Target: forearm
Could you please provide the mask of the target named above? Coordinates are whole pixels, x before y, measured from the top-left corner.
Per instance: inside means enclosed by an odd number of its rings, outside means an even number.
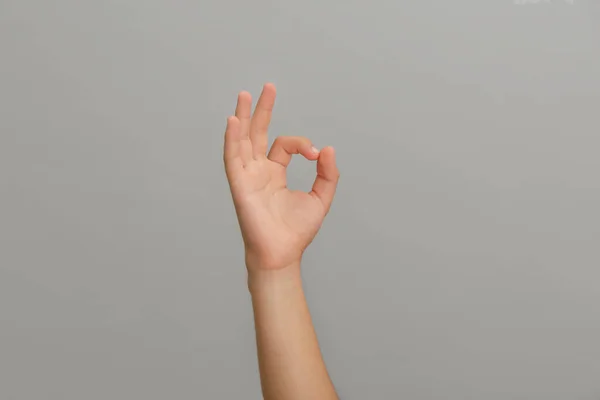
[[[338,399],[337,395],[326,370],[303,291],[299,265],[293,265],[281,270],[250,272],[248,281],[254,311],[259,364],[264,400]]]

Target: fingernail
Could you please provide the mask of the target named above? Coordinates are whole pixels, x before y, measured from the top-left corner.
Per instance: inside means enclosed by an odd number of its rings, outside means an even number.
[[[315,148],[317,147],[312,146],[311,149],[311,150],[314,154],[318,154],[319,153],[319,149]]]

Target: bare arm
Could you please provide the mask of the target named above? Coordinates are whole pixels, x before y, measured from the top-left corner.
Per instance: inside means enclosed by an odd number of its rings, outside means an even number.
[[[299,399],[338,399],[323,361],[304,295],[299,274],[299,265],[294,265],[289,269],[266,276],[252,278],[250,283],[255,319],[259,362],[264,399]]]
[[[226,171],[245,244],[248,285],[251,294],[254,313],[259,364],[263,394],[266,400],[338,399],[324,364],[302,287],[300,267],[303,252],[316,235],[329,209],[334,196],[339,175],[336,165],[334,151],[331,147],[316,151],[308,139],[301,137],[278,137],[267,155],[267,132],[275,99],[274,85],[266,84],[252,116],[252,99],[246,91],[239,94],[235,117],[228,118],[224,156]],[[286,169],[293,154],[300,154],[309,160],[317,162],[317,175],[311,193],[288,190],[286,183]]]

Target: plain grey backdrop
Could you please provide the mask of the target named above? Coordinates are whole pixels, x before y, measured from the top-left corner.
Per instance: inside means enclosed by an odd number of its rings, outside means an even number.
[[[307,294],[327,364],[342,399],[547,400],[600,399],[600,5],[596,0],[548,1],[517,5],[514,0],[416,0],[190,1],[126,0],[84,1],[0,0],[0,398],[4,400],[155,399],[261,399],[241,242],[222,166],[222,132],[240,89],[258,95],[263,83],[273,81],[280,91],[270,135],[307,135],[319,146],[336,146],[342,177],[332,212],[306,256],[303,268]],[[295,158],[289,171],[294,188],[310,188],[315,165]]]

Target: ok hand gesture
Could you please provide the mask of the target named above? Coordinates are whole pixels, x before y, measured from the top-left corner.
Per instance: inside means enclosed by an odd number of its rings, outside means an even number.
[[[330,208],[336,189],[339,176],[333,147],[326,147],[319,151],[312,144],[310,140],[304,137],[281,136],[276,138],[268,153],[268,139],[267,134],[276,97],[276,90],[273,84],[266,84],[252,115],[252,99],[249,93],[241,92],[238,97],[235,115],[228,118],[225,135],[224,154],[225,168],[245,245],[247,266],[250,272],[262,270],[276,270],[299,264],[304,250],[313,240]],[[300,154],[309,160],[317,162],[317,173],[311,192],[290,190],[286,184],[286,170],[293,154]]]

